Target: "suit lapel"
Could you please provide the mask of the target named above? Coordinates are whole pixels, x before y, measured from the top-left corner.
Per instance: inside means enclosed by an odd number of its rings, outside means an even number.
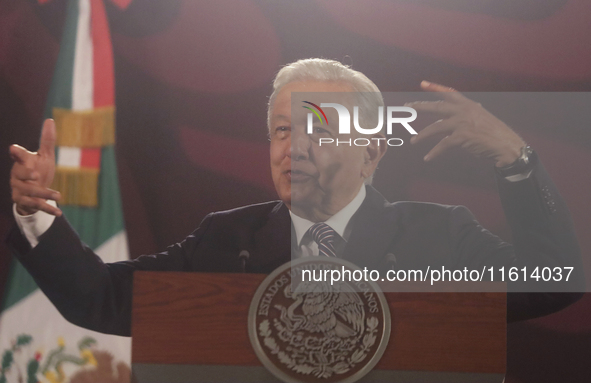
[[[381,261],[392,245],[398,235],[397,214],[391,214],[390,209],[394,209],[394,207],[386,208],[388,204],[387,200],[376,190],[370,186],[366,186],[367,195],[364,201],[352,218],[352,228],[351,235],[344,251],[343,258],[361,267],[374,267]]]

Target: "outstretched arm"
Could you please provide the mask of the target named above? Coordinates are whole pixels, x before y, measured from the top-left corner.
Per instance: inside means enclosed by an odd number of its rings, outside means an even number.
[[[444,100],[436,102],[416,102],[408,105],[420,111],[438,114],[444,118],[421,130],[410,142],[417,143],[428,137],[440,135],[444,137],[425,157],[425,161],[429,161],[454,147],[461,147],[476,156],[493,160],[497,169],[497,182],[504,211],[512,233],[512,246],[503,246],[500,240],[482,228],[471,216],[462,218],[463,213],[458,212],[455,219],[465,223],[452,226],[463,229],[456,233],[459,256],[467,263],[476,263],[522,268],[526,266],[530,273],[535,269],[573,267],[569,280],[565,281],[567,270],[562,270],[563,280],[546,282],[529,280],[526,284],[523,280],[509,284],[508,289],[515,292],[508,295],[508,321],[527,319],[548,314],[562,309],[580,298],[585,286],[580,250],[574,231],[571,215],[557,189],[535,154],[530,152],[525,172],[517,161],[524,153],[525,142],[512,130],[480,105],[451,88],[436,84],[424,82],[420,85],[425,90],[439,93]],[[524,172],[507,176],[500,173],[510,173],[514,168]]]
[[[12,252],[31,275],[39,287],[68,321],[94,331],[130,336],[130,327],[133,275],[134,270],[186,271],[190,269],[189,259],[210,221],[208,216],[198,229],[181,243],[171,246],[163,253],[141,257],[135,260],[106,264],[102,262],[101,258],[82,242],[72,227],[68,223],[55,203],[60,197],[59,193],[49,188],[55,172],[55,123],[48,118],[43,125],[39,152],[31,152],[17,145],[11,146],[10,153],[14,160],[10,181],[17,225],[9,234],[7,240]]]

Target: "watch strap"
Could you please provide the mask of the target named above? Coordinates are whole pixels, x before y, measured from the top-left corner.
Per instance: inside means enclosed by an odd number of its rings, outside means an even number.
[[[537,162],[537,156],[534,150],[528,145],[521,148],[521,154],[516,161],[508,165],[501,167],[495,167],[496,171],[500,176],[505,178],[523,174],[528,174],[533,168]]]

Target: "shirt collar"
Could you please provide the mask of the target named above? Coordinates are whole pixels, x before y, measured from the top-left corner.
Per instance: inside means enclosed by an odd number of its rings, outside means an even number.
[[[366,189],[364,184],[358,193],[351,202],[338,212],[327,220],[324,222],[328,225],[337,233],[346,240],[346,229],[349,222],[352,217],[357,211],[363,202],[366,196]],[[300,246],[302,240],[305,234],[314,223],[306,219],[299,217],[290,211],[290,214],[294,227],[297,239],[298,246]]]

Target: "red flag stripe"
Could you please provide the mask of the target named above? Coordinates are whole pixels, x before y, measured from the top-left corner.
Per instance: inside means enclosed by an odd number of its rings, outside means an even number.
[[[101,152],[101,148],[82,148],[81,151],[80,167],[85,168],[100,169]]]
[[[93,48],[93,95],[95,108],[114,105],[114,83],[113,54],[108,22],[105,11],[104,5],[102,0],[91,0],[91,21]]]

